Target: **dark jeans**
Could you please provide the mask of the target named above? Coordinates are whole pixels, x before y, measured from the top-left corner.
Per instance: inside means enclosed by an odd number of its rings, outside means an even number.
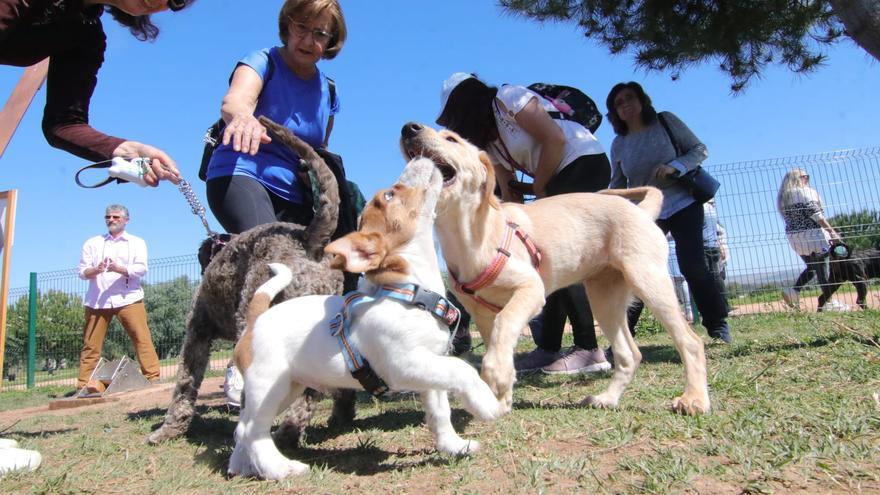
[[[824,301],[829,301],[832,295],[828,281],[829,273],[829,257],[828,253],[814,253],[808,256],[800,256],[807,266],[798,277],[793,288],[796,292],[800,292],[804,287],[808,283],[815,277],[822,293]]]
[[[690,291],[698,310],[702,316],[702,323],[706,328],[710,336],[716,336],[717,331],[726,324],[728,307],[725,299],[706,263],[702,233],[704,218],[703,204],[695,202],[666,219],[657,219],[657,224],[664,233],[670,233],[675,242],[675,249],[679,268],[689,287]],[[628,315],[629,330],[633,333],[643,308],[642,301],[637,301],[630,309]]]
[[[561,347],[563,331],[566,318],[571,322],[575,346],[585,349],[594,349],[598,347],[593,316],[584,286],[580,284],[575,284],[556,291],[547,296],[542,315],[540,332],[532,334],[537,346],[547,351],[558,351]],[[605,154],[581,156],[566,167],[549,181],[545,189],[548,196],[578,192],[595,192],[607,187],[610,181],[610,163]]]
[[[312,221],[313,213],[311,206],[289,202],[270,192],[259,181],[246,176],[235,175],[215,178],[207,181],[206,188],[208,203],[213,214],[228,233],[238,234],[256,226],[277,221],[291,222],[306,226]]]
[[[715,248],[705,247],[704,250],[706,265],[712,275],[718,289],[727,304],[727,293],[725,283],[726,276],[723,270],[719,266],[721,256],[721,252],[719,248]]]
[[[452,346],[451,353],[455,357],[471,350],[472,346],[472,341],[469,329],[471,320],[470,316],[453,292],[448,290],[444,296],[460,311],[460,317],[458,326],[452,338],[451,345]]]

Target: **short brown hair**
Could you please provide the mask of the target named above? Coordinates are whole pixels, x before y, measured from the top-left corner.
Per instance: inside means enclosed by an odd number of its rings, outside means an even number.
[[[279,36],[282,44],[286,46],[289,35],[288,27],[292,19],[307,21],[319,15],[326,10],[330,13],[333,23],[331,30],[332,37],[324,51],[323,58],[329,60],[334,58],[341,51],[347,36],[347,29],[344,16],[337,0],[285,0],[279,14]]]

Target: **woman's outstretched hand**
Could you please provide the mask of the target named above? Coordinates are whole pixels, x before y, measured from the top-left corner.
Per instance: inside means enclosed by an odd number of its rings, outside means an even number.
[[[225,145],[231,145],[234,151],[256,155],[261,144],[268,144],[271,140],[266,129],[257,119],[253,114],[236,116],[227,124],[224,130],[222,142]]]
[[[145,175],[144,180],[149,186],[156,187],[161,180],[167,180],[177,185],[182,177],[173,159],[162,150],[146,144],[134,141],[125,141],[118,146],[113,152],[113,157],[120,157],[129,160],[140,157],[145,157],[150,159],[149,164],[149,169]]]

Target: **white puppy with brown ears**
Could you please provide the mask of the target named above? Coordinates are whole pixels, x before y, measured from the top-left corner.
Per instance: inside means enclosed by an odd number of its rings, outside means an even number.
[[[335,318],[343,309],[344,298],[337,296],[309,296],[292,299],[269,308],[272,299],[290,280],[290,272],[282,265],[272,266],[277,275],[260,287],[251,302],[248,329],[235,348],[235,361],[244,374],[246,395],[244,409],[235,433],[236,444],[229,464],[228,473],[275,479],[308,472],[308,465],[283,457],[269,434],[273,419],[306,389],[361,389],[360,383],[350,373],[337,336],[330,330]],[[384,297],[350,309],[352,324],[346,340],[391,389],[419,391],[429,427],[439,451],[457,456],[474,452],[480,447],[477,441],[462,439],[452,428],[447,391],[458,394],[466,410],[481,420],[495,420],[507,411],[471,366],[460,359],[446,356],[450,343],[450,328],[438,315],[410,304]],[[395,186],[380,192],[366,205],[359,230],[328,245],[325,250],[335,255],[334,266],[366,274],[357,292],[371,295],[382,289],[418,285],[414,293],[445,294],[433,241],[434,210],[442,187],[442,176],[430,160],[422,159],[409,163]],[[449,303],[440,297],[435,307]],[[450,315],[447,305],[440,313]]]

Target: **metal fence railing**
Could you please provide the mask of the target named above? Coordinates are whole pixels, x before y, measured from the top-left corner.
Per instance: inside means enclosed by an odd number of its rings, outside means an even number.
[[[848,244],[863,246],[876,245],[880,237],[880,148],[866,148],[801,156],[722,164],[707,164],[706,168],[723,184],[716,198],[718,218],[724,227],[730,256],[726,268],[726,287],[734,315],[766,311],[782,311],[781,290],[792,285],[805,264],[789,247],[782,221],[776,209],[776,195],[784,174],[792,167],[804,168],[811,175],[810,183],[822,196],[826,215]],[[28,312],[29,288],[13,288],[8,293],[9,311],[2,388],[27,386],[29,374],[36,386],[52,384],[73,386],[78,365],[83,318],[81,299],[88,285],[71,270],[37,274],[35,294],[37,298],[33,365],[28,370]],[[194,288],[200,279],[198,262],[193,254],[152,260],[145,287],[149,323],[162,364],[162,378],[172,377],[176,370],[176,360],[183,338],[185,320]],[[117,323],[109,330],[103,354],[110,360],[123,354],[134,356],[128,338]],[[229,356],[230,344],[220,343],[212,363],[213,369],[222,369]],[[852,287],[847,284],[836,296],[843,303],[854,306]],[[874,308],[880,307],[880,298],[871,292],[867,303]],[[805,300],[816,290],[803,292]]]
[[[805,265],[790,247],[785,233],[783,221],[776,208],[777,193],[784,175],[793,167],[804,169],[810,176],[810,185],[821,194],[826,216],[847,244],[862,247],[876,245],[880,238],[880,147],[723,164],[710,164],[705,167],[723,184],[716,197],[717,215],[725,230],[730,255],[726,270],[726,289],[735,314],[785,309],[781,297],[783,288],[792,286]],[[835,296],[841,303],[853,306],[855,302],[852,286],[847,284]],[[804,310],[810,307],[806,302],[819,292],[814,288],[803,292]],[[880,307],[878,296],[870,292],[868,299],[869,306]]]
[[[53,385],[74,387],[78,368],[84,313],[81,301],[88,287],[87,282],[80,279],[73,268],[58,271],[36,274],[34,288],[16,288],[10,290],[8,298],[7,338],[4,356],[3,389]],[[193,291],[200,280],[200,267],[194,254],[150,260],[148,274],[144,282],[144,300],[153,341],[160,360],[162,379],[174,376],[177,366],[177,358],[184,336],[186,315],[191,303]],[[102,354],[107,360],[127,355],[133,358],[135,354],[129,338],[115,318],[106,337]],[[231,344],[218,342],[216,352],[217,367],[223,367],[231,354]],[[28,330],[31,325],[30,318],[34,320],[35,344],[29,353]],[[36,315],[30,316],[29,310],[31,294],[36,300]]]

